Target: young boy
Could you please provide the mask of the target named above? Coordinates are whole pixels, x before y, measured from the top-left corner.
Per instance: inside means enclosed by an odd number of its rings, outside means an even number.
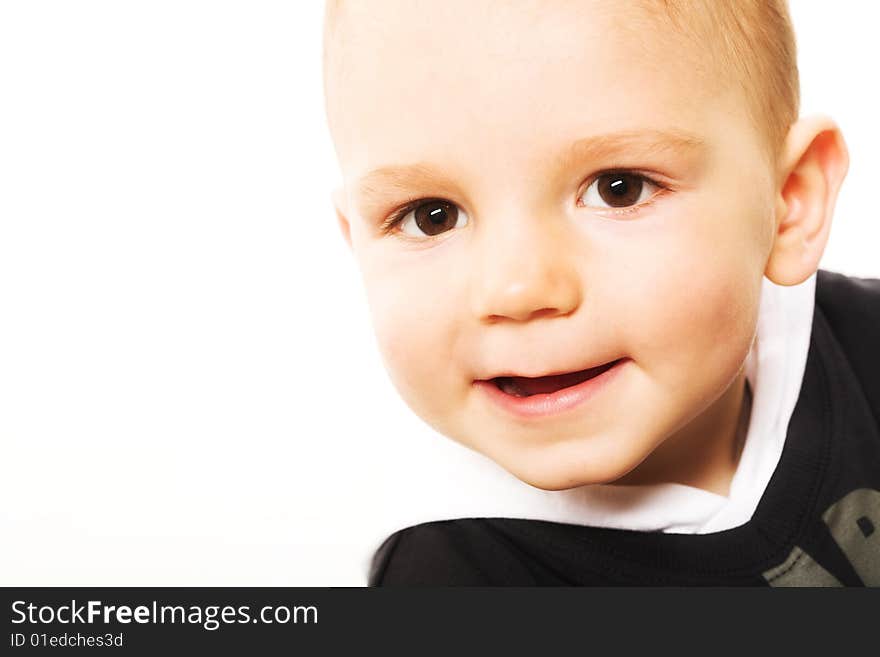
[[[443,584],[880,585],[880,283],[817,270],[828,237],[835,200],[849,163],[839,128],[827,117],[800,118],[794,38],[784,0],[706,0],[413,1],[328,2],[325,38],[325,87],[328,122],[345,181],[335,195],[338,220],[363,275],[378,344],[392,381],[406,403],[434,429],[496,463],[539,493],[506,506],[472,497],[472,511],[395,528],[373,558],[369,584]]]

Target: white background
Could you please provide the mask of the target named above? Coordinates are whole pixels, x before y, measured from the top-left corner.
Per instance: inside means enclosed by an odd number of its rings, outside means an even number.
[[[378,437],[431,434],[394,393],[377,354],[356,267],[338,233],[329,196],[338,176],[323,116],[320,57],[323,6],[321,2],[55,1],[0,2],[0,585],[363,585],[363,542],[376,504],[393,504],[396,493],[375,476],[377,462],[396,458],[374,448]],[[824,112],[838,120],[849,143],[851,163],[822,267],[856,275],[880,277],[876,158],[880,148],[880,104],[874,90],[880,55],[878,4],[854,0],[831,3],[792,0],[792,11],[799,42],[803,113]]]

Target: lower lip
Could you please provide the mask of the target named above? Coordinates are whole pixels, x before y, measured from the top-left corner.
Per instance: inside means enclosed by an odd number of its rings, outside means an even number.
[[[539,394],[523,397],[519,397],[505,393],[490,380],[475,381],[474,385],[485,392],[491,400],[505,410],[520,418],[534,418],[558,415],[571,410],[585,403],[613,381],[630,359],[625,358],[619,360],[610,368],[601,374],[576,385],[561,389],[553,393]]]

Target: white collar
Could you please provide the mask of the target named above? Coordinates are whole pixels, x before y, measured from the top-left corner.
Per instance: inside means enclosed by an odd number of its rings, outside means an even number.
[[[484,456],[435,433],[405,437],[409,444],[400,461],[394,458],[393,480],[385,480],[386,501],[371,520],[369,536],[364,537],[363,563],[367,567],[374,551],[390,533],[423,522],[471,517],[503,517],[545,520],[573,524],[684,534],[716,532],[737,526],[749,521],[780,459],[789,422],[800,391],[811,335],[816,273],[797,286],[783,287],[763,278],[755,341],[745,363],[746,376],[753,393],[749,427],[739,463],[727,497],[682,484],[626,486],[610,484],[584,486],[562,491],[546,491],[527,485]],[[402,437],[391,437],[396,444]]]

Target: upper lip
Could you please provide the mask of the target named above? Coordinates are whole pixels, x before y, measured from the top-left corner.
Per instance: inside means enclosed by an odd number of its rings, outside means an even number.
[[[502,370],[489,376],[482,378],[476,380],[480,381],[488,381],[496,378],[509,377],[532,378],[538,378],[568,374],[579,372],[596,368],[611,364],[623,359],[621,358],[614,359],[592,364],[576,369],[566,369],[556,370],[540,374],[526,374],[512,370]]]

